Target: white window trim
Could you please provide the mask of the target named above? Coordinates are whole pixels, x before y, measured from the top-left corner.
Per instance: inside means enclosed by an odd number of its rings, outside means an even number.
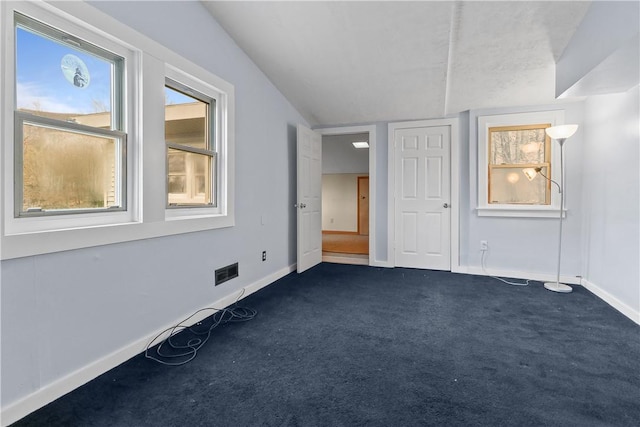
[[[135,220],[135,210],[129,209],[123,212],[111,212],[107,211],[56,216],[14,217],[14,187],[13,183],[14,169],[15,145],[8,144],[9,139],[14,138],[14,128],[15,122],[12,118],[14,113],[15,85],[15,55],[14,10],[71,34],[81,39],[112,51],[125,59],[125,75],[133,75],[134,71],[136,53],[128,47],[87,28],[50,11],[30,3],[14,9],[7,7],[3,12],[2,44],[4,61],[3,90],[6,95],[2,96],[4,140],[3,153],[3,175],[4,199],[3,210],[4,222],[3,235],[16,235],[74,228],[111,225]],[[128,138],[136,138],[136,128],[134,124],[135,109],[125,110],[123,128]],[[124,81],[126,95],[123,101],[125,105],[136,105],[133,98],[135,81]],[[127,178],[126,205],[130,206],[135,196],[133,188],[134,181]],[[127,177],[133,176],[133,172],[127,163]]]
[[[0,76],[0,123],[2,130],[2,183],[0,197],[2,208],[0,259],[8,259],[143,239],[234,226],[234,133],[235,119],[234,86],[213,74],[84,2],[65,2],[19,1],[15,2],[0,2],[0,54],[3,64]],[[87,41],[100,40],[99,45],[104,45],[105,39],[116,48],[126,50],[126,80],[127,94],[125,127],[127,134],[127,211],[68,215],[56,217],[18,218],[31,223],[18,222],[13,213],[13,117],[15,93],[14,76],[14,39],[13,20],[14,10],[75,35]],[[165,70],[173,67],[221,93],[220,106],[226,113],[219,126],[220,138],[218,149],[220,174],[219,207],[218,211],[191,209],[180,214],[181,209],[173,209],[171,214],[166,214],[166,148],[164,143],[164,100]]]
[[[478,216],[558,218],[560,198],[558,193],[553,185],[551,192],[551,205],[526,205],[488,204],[488,130],[492,127],[549,123],[553,126],[564,124],[564,110],[549,111],[483,116],[478,116],[478,198],[476,210]],[[552,140],[551,147],[551,179],[559,183],[560,176],[556,162],[560,159],[559,144]],[[562,215],[566,215],[565,209]]]

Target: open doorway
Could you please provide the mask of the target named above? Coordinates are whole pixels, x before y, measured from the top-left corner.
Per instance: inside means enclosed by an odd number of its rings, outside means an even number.
[[[369,132],[359,133],[322,135],[322,260],[328,262],[369,265],[369,225],[370,221],[369,210]]]

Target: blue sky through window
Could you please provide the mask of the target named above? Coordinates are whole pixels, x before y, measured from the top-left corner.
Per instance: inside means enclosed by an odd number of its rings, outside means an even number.
[[[200,101],[180,92],[173,89],[165,86],[165,105],[173,105],[184,104],[198,102]]]
[[[16,88],[17,108],[44,112],[78,114],[77,115],[111,111],[111,96],[112,86],[111,71],[113,66],[111,62],[80,50],[57,42],[22,28],[18,27],[16,31]],[[89,76],[89,84],[84,87],[77,87],[65,77],[62,66],[62,59],[69,54],[79,58],[86,66]]]

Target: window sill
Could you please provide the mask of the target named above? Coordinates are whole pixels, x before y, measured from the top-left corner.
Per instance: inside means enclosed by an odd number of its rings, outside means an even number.
[[[181,207],[173,207],[165,210],[165,221],[194,219],[203,218],[218,218],[226,216],[221,213],[218,208],[212,207],[191,207],[187,208]]]
[[[480,217],[506,217],[529,218],[559,218],[559,214],[560,212],[558,208],[545,206],[514,206],[500,205],[498,206],[480,206],[476,208],[477,215]],[[566,217],[567,210],[563,209],[563,217]]]
[[[82,227],[60,230],[50,230],[2,236],[1,259],[10,259],[98,246],[194,232],[204,231],[234,226],[234,218],[228,214],[219,216],[202,218],[192,218],[180,220],[151,222],[136,222]]]

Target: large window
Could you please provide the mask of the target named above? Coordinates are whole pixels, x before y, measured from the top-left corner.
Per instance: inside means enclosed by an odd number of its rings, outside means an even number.
[[[15,14],[16,92],[14,146],[15,163],[14,180],[14,217],[36,216],[126,209],[126,136],[124,132],[123,103],[124,58],[85,41],[22,15]]]
[[[553,111],[510,114],[478,117],[478,200],[477,211],[479,216],[500,216],[545,217],[557,216],[559,205],[559,194],[548,178],[558,181],[559,177],[553,163],[557,157],[557,148],[546,135],[545,128],[564,123],[564,111]]]

